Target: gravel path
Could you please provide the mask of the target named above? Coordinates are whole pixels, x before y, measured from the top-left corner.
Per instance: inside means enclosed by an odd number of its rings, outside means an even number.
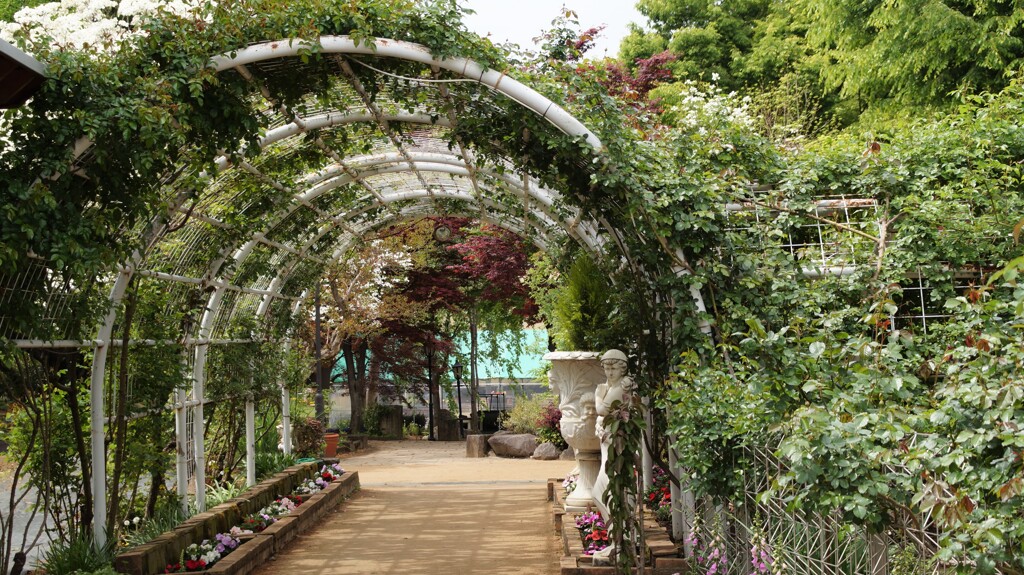
[[[347,471],[359,471],[362,490],[259,571],[259,575],[302,573],[315,575],[428,574],[460,575],[479,574],[530,575],[556,575],[559,571],[559,542],[552,530],[550,505],[546,500],[546,479],[565,475],[575,464],[571,461],[539,461],[496,458],[467,459],[463,442],[402,441],[398,442],[374,442],[372,449],[341,461]]]

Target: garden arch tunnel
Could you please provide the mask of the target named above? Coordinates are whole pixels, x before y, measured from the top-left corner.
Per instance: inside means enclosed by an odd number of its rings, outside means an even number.
[[[315,42],[290,39],[256,43],[209,59],[219,91],[207,97],[241,107],[252,122],[238,149],[204,160],[201,153],[176,159],[174,176],[153,183],[153,200],[163,203],[145,223],[125,227],[121,236],[137,248],[109,278],[109,310],[92,330],[77,330],[57,314],[46,330],[22,331],[11,318],[0,318],[0,334],[21,348],[91,347],[91,452],[93,475],[93,527],[97,542],[104,542],[107,501],[106,407],[110,402],[108,353],[120,344],[145,345],[176,342],[184,345],[193,388],[190,400],[182,389],[176,392],[176,435],[181,446],[192,431],[197,506],[204,508],[204,389],[209,347],[241,341],[229,329],[235,319],[249,316],[265,324],[291,322],[310,292],[305,288],[367,233],[397,222],[432,215],[463,215],[498,225],[525,237],[542,249],[568,235],[592,255],[624,249],[622,232],[601,215],[576,207],[578,187],[603,151],[600,139],[559,105],[499,71],[466,58],[434,56],[430,48],[409,42],[379,39],[370,44],[342,35],[321,37]],[[166,302],[198,317],[168,328],[166,338],[148,337],[126,317],[124,301],[131,282],[151,284],[168,293]],[[106,167],[94,161],[99,143],[83,137],[75,144],[72,168],[62,176],[90,185]],[[7,291],[30,292],[49,271],[51,261],[34,256],[27,271],[2,278]],[[49,285],[42,308],[61,309],[72,295]],[[179,491],[182,495],[189,467],[180,446],[177,464]],[[575,147],[556,149],[551,140],[568,137]],[[114,333],[134,333],[119,342]],[[188,408],[192,409],[192,429],[188,430]]]

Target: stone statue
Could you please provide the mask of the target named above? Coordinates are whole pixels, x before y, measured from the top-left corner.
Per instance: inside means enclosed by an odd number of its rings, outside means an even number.
[[[600,468],[592,492],[597,507],[609,528],[609,535],[615,528],[611,521],[606,490],[609,482],[606,470],[610,440],[603,421],[610,412],[612,404],[617,401],[625,403],[630,400],[634,389],[634,383],[627,375],[627,356],[621,351],[613,349],[607,351],[600,360],[606,377],[606,382],[598,385],[595,395],[595,408],[597,413],[596,426],[597,435],[601,439],[600,454]],[[595,565],[610,562],[615,552],[613,544],[609,547],[594,554]]]

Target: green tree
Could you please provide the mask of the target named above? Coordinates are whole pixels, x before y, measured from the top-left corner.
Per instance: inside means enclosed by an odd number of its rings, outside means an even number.
[[[1005,86],[1024,61],[1024,2],[1017,0],[913,0],[905,2],[884,2],[880,0],[796,0],[794,7],[807,18],[808,41],[830,64],[821,69],[828,88],[838,89],[844,97],[861,99],[865,104],[892,99],[901,104],[929,104],[951,102],[950,93],[957,90],[972,92],[997,91]]]
[[[15,13],[23,8],[36,6],[45,2],[47,0],[0,0],[0,21],[8,22],[13,21],[13,17]]]
[[[709,79],[713,73],[718,75],[720,83],[727,88],[738,88],[744,83],[738,59],[752,50],[755,42],[755,27],[769,12],[771,3],[766,0],[640,0],[637,6],[640,12],[650,19],[656,35],[646,34],[636,27],[623,43],[629,49],[624,51],[631,55],[635,52],[645,58],[657,52],[647,53],[639,48],[656,48],[661,43],[658,38],[662,38],[671,52],[679,59],[672,65],[677,76],[684,79]]]

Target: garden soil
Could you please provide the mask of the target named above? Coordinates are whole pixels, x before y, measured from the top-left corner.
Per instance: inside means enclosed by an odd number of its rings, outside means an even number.
[[[369,450],[342,458],[341,464],[346,471],[359,471],[361,491],[325,517],[320,524],[295,540],[287,549],[273,558],[257,575],[290,574],[333,575],[419,574],[430,575],[556,575],[559,571],[560,541],[554,533],[546,487],[547,478],[562,477],[575,466],[573,461],[539,461],[526,459],[466,458],[464,442],[374,441]]]

